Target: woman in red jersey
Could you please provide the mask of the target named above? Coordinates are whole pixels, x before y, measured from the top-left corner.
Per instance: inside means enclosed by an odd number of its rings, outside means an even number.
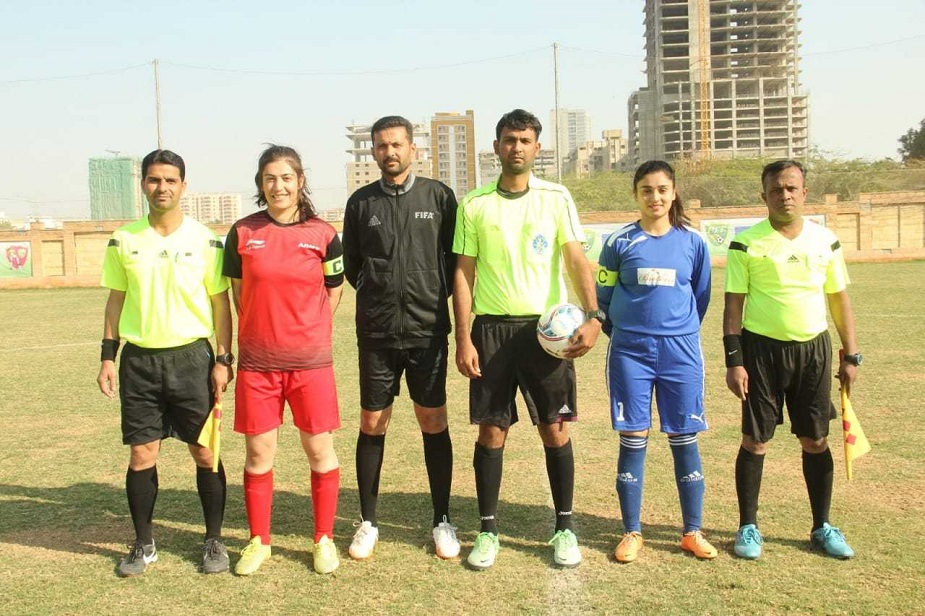
[[[341,427],[332,361],[332,317],[341,297],[343,278],[342,246],[335,229],[318,218],[308,192],[300,156],[290,147],[271,145],[261,154],[255,179],[258,206],[265,209],[237,221],[228,234],[223,273],[230,277],[238,316],[239,369],[235,397],[235,430],[246,435],[244,493],[251,538],[235,568],[237,575],[252,575],[270,555],[270,526],[273,495],[273,465],[285,402],[289,403],[311,470],[311,489],[315,526],[312,564],[318,573],[332,573],[340,564],[332,537],[339,488],[339,464],[333,445],[333,431]]]

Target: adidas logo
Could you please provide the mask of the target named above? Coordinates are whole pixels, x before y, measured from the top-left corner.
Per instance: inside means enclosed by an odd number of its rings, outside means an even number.
[[[623,473],[619,473],[617,477],[617,481],[623,483],[638,483],[638,478],[634,477],[630,472],[625,472]]]
[[[798,257],[794,255],[791,255],[788,259],[788,263],[794,264],[795,263],[799,263],[800,261]]]
[[[703,481],[704,479],[703,475],[699,471],[695,471],[691,473],[680,478],[680,482],[685,483]]]
[[[561,407],[558,411],[559,416],[560,415],[568,415],[572,413],[571,409],[569,408],[567,404]]]
[[[373,215],[369,220],[367,226],[369,227],[381,225],[381,223],[377,216]]]

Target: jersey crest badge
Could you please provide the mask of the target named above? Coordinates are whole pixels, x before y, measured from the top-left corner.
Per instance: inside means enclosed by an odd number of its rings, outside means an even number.
[[[532,241],[532,247],[535,253],[541,255],[545,253],[549,247],[549,242],[544,235],[540,233],[535,236]]]

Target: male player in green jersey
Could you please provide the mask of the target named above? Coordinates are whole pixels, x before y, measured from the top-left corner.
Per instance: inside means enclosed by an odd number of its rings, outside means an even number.
[[[837,373],[841,386],[849,392],[863,358],[858,351],[853,312],[846,288],[849,281],[842,250],[835,233],[802,217],[807,190],[802,166],[797,161],[783,160],[766,165],[762,174],[762,197],[768,209],[768,218],[737,235],[730,245],[727,260],[723,332],[727,370],[726,385],[742,402],[742,440],[734,471],[741,518],[734,551],[741,558],[756,559],[761,555],[763,539],[757,527],[757,508],[764,458],[777,425],[783,424],[783,408],[786,403],[792,431],[802,446],[802,465],[812,513],[811,546],[835,558],[849,559],[855,554],[838,528],[828,524],[833,482],[833,459],[826,439],[835,411],[831,401],[832,350],[826,315],[827,304],[844,349]]]
[[[584,238],[570,194],[565,187],[533,177],[531,167],[540,147],[541,124],[534,115],[519,108],[503,116],[497,125],[494,149],[501,162],[501,178],[468,194],[459,206],[453,250],[458,254],[454,286],[457,369],[470,380],[470,421],[480,427],[473,460],[481,528],[467,561],[472,568],[482,570],[493,566],[499,546],[496,518],[502,471],[503,449],[510,426],[519,420],[514,397],[519,386],[532,421],[537,427],[545,449],[546,464],[556,515],[555,533],[551,541],[554,563],[566,567],[578,566],[582,558],[572,526],[572,506],[574,483],[574,459],[567,423],[577,419],[575,369],[572,360],[585,354],[595,343],[605,316],[597,307],[595,283],[581,244]],[[589,318],[573,336],[564,361],[544,353],[536,339],[537,318],[550,307],[568,301],[562,263]]]
[[[210,229],[183,214],[178,204],[186,186],[184,160],[170,150],[155,150],[142,160],[142,187],[149,205],[149,215],[114,231],[106,249],[101,284],[111,290],[105,308],[99,388],[110,400],[116,396],[117,384],[115,362],[120,339],[125,339],[118,375],[123,443],[130,446],[130,458],[126,478],[126,493],[136,536],[132,548],[117,568],[120,577],[139,576],[157,557],[151,520],[158,491],[157,461],[161,440],[173,436],[186,442],[197,468],[197,487],[207,525],[202,564],[204,573],[219,573],[229,570],[228,554],[221,537],[226,494],[225,470],[220,463],[216,474],[212,472],[212,451],[197,444],[197,438],[213,407],[232,378],[231,319],[227,278],[222,276],[223,246]],[[215,333],[215,355],[207,339]]]

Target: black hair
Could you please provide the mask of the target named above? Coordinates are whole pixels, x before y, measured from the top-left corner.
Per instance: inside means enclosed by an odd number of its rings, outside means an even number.
[[[538,118],[530,112],[517,108],[503,115],[496,126],[496,139],[500,140],[501,136],[502,130],[506,128],[519,131],[529,129],[533,129],[538,140],[542,130],[542,126]]]
[[[788,168],[795,168],[800,171],[805,183],[807,173],[800,162],[790,159],[780,160],[767,164],[763,169],[761,179],[762,190],[764,190],[765,180],[769,177],[776,176]]]
[[[668,216],[670,224],[675,227],[683,229],[691,224],[689,217],[684,213],[683,203],[677,190],[675,179],[675,172],[669,163],[661,160],[651,160],[642,164],[636,169],[633,180],[633,193],[635,196],[637,189],[637,184],[647,175],[660,172],[664,173],[669,179],[675,188],[675,197],[671,204]]]
[[[291,147],[273,144],[268,144],[267,148],[263,151],[258,160],[258,170],[255,176],[255,183],[257,187],[256,202],[259,208],[267,205],[267,201],[262,188],[262,175],[266,165],[279,160],[283,160],[288,163],[300,178],[304,180],[298,196],[299,221],[302,222],[318,216],[310,196],[310,192],[305,177],[304,168],[299,154]]]
[[[169,150],[161,149],[157,149],[146,155],[142,161],[141,172],[142,170],[142,182],[146,176],[148,168],[152,165],[157,164],[163,164],[175,166],[179,169],[181,181],[185,181],[185,163],[179,155]]]
[[[391,116],[385,116],[376,121],[373,125],[370,132],[371,138],[374,143],[376,133],[387,129],[401,127],[405,128],[409,142],[413,142],[414,129],[412,123],[402,116],[393,115]]]

